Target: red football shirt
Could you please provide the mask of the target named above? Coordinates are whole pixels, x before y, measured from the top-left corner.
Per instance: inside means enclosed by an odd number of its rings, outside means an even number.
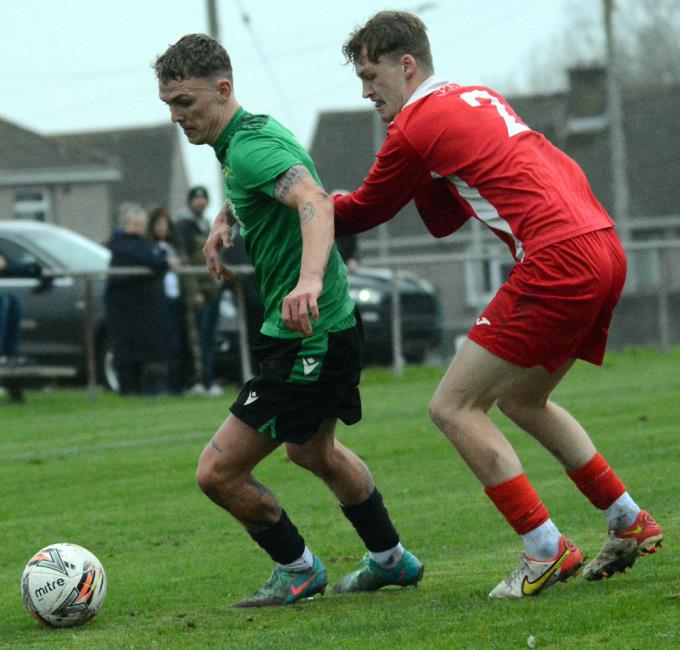
[[[363,185],[352,193],[334,197],[337,235],[361,232],[390,219],[410,200],[414,199],[419,212],[432,234],[439,237],[449,234],[461,226],[471,216],[478,218],[506,243],[517,260],[544,246],[589,232],[613,226],[613,222],[593,194],[583,172],[575,162],[541,135],[524,124],[502,96],[483,86],[461,86],[437,80],[431,77],[419,87],[388,128],[386,139]]]

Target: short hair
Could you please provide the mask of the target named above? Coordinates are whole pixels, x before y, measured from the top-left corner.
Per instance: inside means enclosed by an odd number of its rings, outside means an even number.
[[[136,219],[143,219],[146,223],[147,217],[147,212],[138,204],[130,202],[124,202],[119,206],[118,213],[118,223],[120,227],[124,228],[132,221]]]
[[[209,195],[207,189],[201,185],[197,185],[189,189],[187,195],[187,204],[191,203],[193,199],[198,197],[203,198],[207,201],[209,200]]]
[[[425,24],[415,15],[407,12],[395,11],[379,11],[362,27],[357,27],[351,34],[343,46],[342,51],[348,63],[356,65],[365,50],[366,55],[369,61],[377,63],[381,55],[394,60],[405,54],[410,54],[425,71],[433,73],[433,64],[429,41]]]
[[[158,81],[165,84],[171,81],[180,81],[193,78],[211,78],[223,76],[233,83],[233,73],[230,58],[224,47],[216,40],[204,34],[197,33],[183,36],[173,45],[169,46],[165,52],[157,57],[153,65]]]

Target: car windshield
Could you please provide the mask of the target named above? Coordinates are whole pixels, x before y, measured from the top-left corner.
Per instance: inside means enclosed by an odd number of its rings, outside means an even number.
[[[56,260],[59,265],[63,268],[76,271],[104,270],[108,267],[111,252],[106,248],[76,233],[66,230],[52,230],[48,232],[36,230],[22,233],[25,238],[29,240]]]

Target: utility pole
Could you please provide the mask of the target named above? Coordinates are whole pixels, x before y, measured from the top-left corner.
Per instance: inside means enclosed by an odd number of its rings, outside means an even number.
[[[207,4],[206,9],[207,9],[208,25],[208,32],[211,37],[218,41],[220,40],[219,29],[219,23],[217,13],[216,0],[207,0]]]
[[[376,153],[381,149],[385,136],[385,127],[377,111],[374,111],[372,115],[372,144],[374,153]],[[389,254],[390,245],[388,227],[388,223],[383,223],[378,226],[377,231],[378,257],[382,259],[387,258]]]
[[[606,46],[607,86],[607,102],[608,110],[611,176],[613,193],[614,217],[624,242],[630,241],[631,235],[630,231],[629,196],[626,161],[626,143],[623,125],[623,114],[615,36],[613,32],[613,17],[615,9],[615,0],[603,0]]]
[[[216,41],[220,42],[220,34],[219,21],[217,9],[216,0],[206,0],[206,10],[208,26],[208,35],[215,39]],[[222,195],[222,189],[224,182],[223,172],[219,164],[215,164],[215,168],[217,176],[215,188],[218,188],[219,193],[217,197],[216,205],[219,206],[214,212],[216,214],[224,199]],[[215,204],[211,203],[211,210]]]

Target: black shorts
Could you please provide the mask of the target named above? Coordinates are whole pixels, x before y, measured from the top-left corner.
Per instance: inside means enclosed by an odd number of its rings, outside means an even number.
[[[324,419],[337,417],[349,426],[361,420],[361,402],[358,386],[360,382],[362,334],[361,323],[357,320],[354,325],[339,331],[322,332],[307,338],[286,339],[274,338],[260,334],[253,348],[260,365],[259,374],[246,383],[229,410],[247,425],[279,441],[304,444],[318,432]]]

